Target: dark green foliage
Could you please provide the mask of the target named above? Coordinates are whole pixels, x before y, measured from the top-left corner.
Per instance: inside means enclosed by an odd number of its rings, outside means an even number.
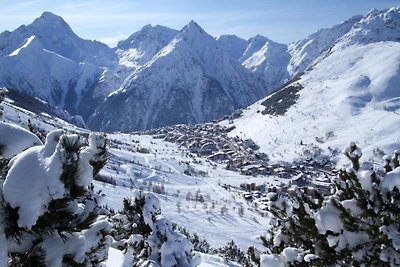
[[[123,201],[123,210],[119,212],[124,216],[113,217],[112,231],[111,233],[115,240],[128,240],[131,235],[141,235],[142,239],[137,242],[134,247],[135,254],[138,261],[140,257],[141,258],[148,258],[149,254],[147,249],[145,247],[145,241],[149,236],[153,232],[151,228],[144,220],[143,213],[143,209],[145,202],[145,197],[140,198],[136,198],[132,199],[125,198]],[[129,245],[126,243],[121,243],[119,249],[126,249]]]
[[[79,178],[80,160],[80,153],[83,148],[81,138],[77,136],[61,136],[59,141],[62,148],[62,163],[63,171],[59,178],[63,183],[66,189],[66,193],[63,198],[51,200],[48,204],[46,212],[39,217],[31,229],[22,228],[18,226],[18,218],[19,220],[18,208],[14,209],[9,206],[3,204],[5,213],[5,232],[7,239],[12,240],[19,244],[24,240],[29,239],[33,240],[33,245],[23,253],[12,253],[9,255],[12,266],[44,266],[45,254],[41,247],[42,242],[46,237],[53,236],[60,236],[65,243],[78,233],[91,228],[94,223],[99,219],[100,212],[100,208],[97,204],[97,199],[100,194],[93,192],[93,186],[88,187],[84,187],[77,184]],[[99,244],[86,254],[85,261],[82,263],[75,262],[72,255],[64,255],[63,262],[63,266],[95,266],[104,261],[104,257],[98,256],[98,252],[108,248],[107,231],[103,229],[97,234],[101,236]],[[85,212],[77,213],[72,207],[80,202],[85,208]]]
[[[294,82],[298,79],[294,77],[294,79],[282,86],[272,94],[263,102],[261,104],[266,108],[262,112],[263,115],[268,114],[277,116],[278,115],[284,115],[290,107],[296,103],[299,96],[298,92],[304,88],[301,84]]]
[[[392,165],[391,167],[392,163],[391,158],[387,156],[385,156],[384,159],[384,168],[385,172],[389,172],[393,170]]]
[[[45,267],[44,260],[45,262],[45,252],[39,248],[35,250],[20,254],[16,253],[12,253],[10,258],[11,258],[10,264],[8,265],[15,267]]]
[[[399,167],[400,165],[400,151],[396,150],[395,149],[392,159],[394,167],[395,168]]]
[[[244,266],[251,266],[248,257],[243,251],[239,249],[233,240],[231,240],[227,245],[218,249],[218,253],[226,259],[231,261],[240,263]]]
[[[331,233],[320,234],[316,228],[315,221],[310,215],[310,211],[315,212],[322,207],[323,196],[317,192],[314,196],[307,194],[305,189],[300,189],[295,187],[288,191],[287,199],[291,199],[289,203],[295,203],[299,205],[290,206],[284,202],[280,205],[270,205],[269,211],[273,214],[276,224],[268,231],[270,238],[262,236],[263,245],[268,248],[270,253],[275,254],[279,254],[287,247],[296,247],[313,254],[321,255],[321,259],[313,261],[314,266],[329,266],[335,262],[334,258],[335,250],[329,246],[325,236]],[[274,244],[274,238],[277,233],[284,235],[287,241],[282,242],[278,245]],[[253,260],[259,261],[253,251],[251,251]],[[293,214],[288,214],[289,210]],[[279,201],[277,197],[275,201]]]
[[[5,147],[4,145],[0,144],[0,185],[4,179],[7,172],[7,167],[9,160],[5,159],[2,155],[3,151]]]
[[[99,142],[97,148],[99,152],[98,153],[94,155],[93,159],[89,161],[89,164],[92,166],[93,170],[93,177],[95,177],[105,165],[108,159],[108,152],[106,148],[107,146],[107,137],[105,133],[102,133],[99,137],[103,139],[103,142]]]
[[[217,250],[212,248],[211,247],[209,243],[205,239],[201,239],[196,233],[192,234],[185,228],[183,227],[179,227],[175,224],[174,223],[173,228],[176,229],[182,234],[187,237],[194,247],[194,251],[196,251],[208,254],[213,254],[217,253]]]
[[[11,208],[9,205],[5,204],[4,200],[2,198],[2,208],[5,216],[4,217],[4,221],[5,225],[4,230],[6,237],[17,243],[20,243],[23,238],[30,232],[25,229],[26,228],[21,228],[17,226],[17,222],[19,218],[18,211],[19,208]]]
[[[133,223],[132,227],[128,231],[124,231],[123,235],[128,238],[132,234],[141,234],[145,239],[151,234],[152,230],[149,225],[145,223],[143,216],[143,209],[145,202],[145,198],[135,198],[133,204],[131,199],[124,198],[123,203],[123,209],[122,214],[126,215],[128,221]]]
[[[101,230],[99,234],[103,237],[102,238],[96,247],[93,247],[89,253],[87,253],[87,258],[89,259],[91,267],[92,266],[101,266],[101,264],[104,260],[104,258],[100,257],[99,256],[99,255],[106,254],[108,255],[108,248],[109,250],[108,242],[106,237],[108,236],[109,232],[102,230]],[[104,253],[99,253],[99,252],[103,252]],[[87,266],[87,265],[88,264],[84,265]]]
[[[76,263],[74,260],[72,255],[65,255],[63,259],[63,266],[68,267],[66,266],[71,267],[85,267],[88,265],[85,263]]]
[[[352,168],[356,171],[358,171],[360,167],[360,163],[359,160],[361,157],[361,152],[357,146],[354,142],[351,142],[348,148],[345,149],[344,154],[351,162],[352,164]]]
[[[250,248],[249,246],[247,253],[249,258],[249,262],[252,263],[253,263],[257,266],[260,266],[260,262],[259,253],[256,248],[255,249],[252,245]],[[264,239],[265,241],[265,238]]]
[[[340,170],[338,177],[333,179],[332,195],[324,196],[317,193],[309,194],[307,189],[294,187],[281,191],[286,193],[281,193],[275,197],[270,197],[269,210],[273,214],[272,225],[267,236],[261,237],[267,249],[267,254],[279,255],[279,259],[285,262],[285,258],[281,253],[288,247],[297,248],[302,257],[311,254],[316,255],[308,262],[286,262],[290,266],[391,266],[400,264],[400,252],[397,248],[395,232],[400,230],[400,193],[397,187],[387,191],[381,184],[387,173],[379,173],[371,169],[372,164],[363,164],[368,170],[362,170],[360,162],[361,152],[352,142],[350,147],[343,152],[351,160],[352,168]],[[260,259],[255,249],[251,248],[248,252],[249,256],[256,265],[260,265]],[[339,226],[341,230],[330,230],[323,222],[329,219],[335,225],[333,229]],[[393,171],[392,162],[386,162],[390,167],[384,168],[388,172]],[[340,224],[335,223],[335,217],[339,220]],[[351,236],[355,236],[355,240],[351,240]]]
[[[0,184],[1,186],[1,181],[4,180],[6,170],[5,170],[8,163],[8,162],[9,161],[2,157],[5,146],[5,144],[0,144]],[[3,112],[3,108],[2,104],[1,104],[5,97],[8,91],[4,88],[0,88],[0,121],[2,118]]]
[[[116,241],[114,247],[125,250],[124,251],[130,261],[130,266],[162,266],[169,262],[175,262],[177,266],[196,266],[198,258],[193,253],[193,246],[187,238],[176,230],[172,224],[161,214],[159,199],[151,193],[144,193],[138,190],[133,191],[134,198],[124,200],[124,208],[120,213],[113,216],[113,234]]]
[[[2,119],[3,111],[4,113],[3,109],[4,111],[3,105],[1,105],[1,104],[6,96],[8,92],[9,91],[5,88],[0,88],[0,120]]]
[[[42,142],[45,142],[46,137],[47,133],[47,132],[42,129],[39,128],[33,125],[30,119],[28,119],[28,127],[29,131],[36,135]]]
[[[141,197],[136,197],[131,199],[125,198],[123,201],[123,208],[120,212],[118,216],[113,217],[112,229],[111,233],[116,241],[124,241],[128,240],[131,236],[135,236],[140,237],[134,244],[129,244],[125,242],[121,242],[118,249],[126,249],[130,246],[134,250],[133,254],[134,258],[134,265],[140,260],[146,259],[150,256],[151,250],[150,252],[146,245],[146,241],[152,233],[152,228],[145,222],[143,214],[144,206],[146,203],[145,195],[141,195]],[[164,238],[163,236],[158,237],[162,244]],[[161,214],[159,213],[152,216],[154,221],[156,215]]]

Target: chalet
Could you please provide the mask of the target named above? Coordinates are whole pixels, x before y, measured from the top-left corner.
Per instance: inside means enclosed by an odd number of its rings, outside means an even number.
[[[258,150],[259,148],[259,146],[251,139],[245,139],[247,140],[243,140],[243,146],[247,148],[249,148],[253,150]]]
[[[240,172],[244,175],[251,175],[264,174],[266,172],[266,168],[262,165],[260,164],[256,164],[258,165],[247,165],[243,167],[242,168]]]
[[[165,139],[166,138],[166,134],[154,134],[152,137],[155,139]]]
[[[218,148],[215,143],[211,142],[208,142],[204,144],[201,147],[201,149],[205,150],[209,150],[213,152],[218,151]]]
[[[246,192],[242,194],[243,198],[249,201],[253,199],[253,197],[251,193]]]
[[[222,161],[228,159],[229,155],[224,152],[220,151],[221,152],[217,152],[207,157],[209,159],[215,161]]]

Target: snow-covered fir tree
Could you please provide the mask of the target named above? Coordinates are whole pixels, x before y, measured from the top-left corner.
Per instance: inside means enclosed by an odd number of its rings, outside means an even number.
[[[1,122],[4,111],[4,108],[2,104],[1,104],[5,98],[6,95],[8,91],[6,88],[0,88],[0,120]]]
[[[94,192],[91,184],[93,177],[93,168],[91,164],[96,163],[99,159],[98,155],[105,154],[106,144],[104,136],[100,134],[89,134],[89,145],[85,147],[83,138],[77,135],[67,135],[61,130],[52,131],[47,135],[45,144],[26,148],[40,142],[35,135],[17,126],[0,122],[1,132],[7,134],[0,136],[0,143],[6,144],[1,152],[3,160],[9,160],[8,165],[4,167],[0,180],[0,266],[96,266],[107,258],[110,241],[108,234],[110,226],[105,217],[100,215],[102,209],[99,205],[100,195]]]
[[[210,244],[207,241],[207,240],[201,238],[195,233],[191,234],[186,228],[176,225],[173,226],[178,229],[178,231],[188,238],[193,245],[195,251],[204,253],[209,254],[214,254],[216,253],[215,249],[211,248]]]
[[[259,255],[255,249],[251,249],[251,258],[261,266],[295,266],[299,265],[316,266],[400,266],[400,167],[395,167],[396,151],[394,157],[385,157],[385,161],[390,160],[389,164],[393,168],[382,168],[375,169],[372,163],[362,163],[358,160],[362,157],[361,151],[353,141],[344,151],[344,154],[350,159],[352,167],[340,170],[339,176],[333,179],[332,193],[322,196],[318,191],[302,188],[292,187],[279,193],[268,193],[268,207],[272,214],[270,230],[263,240],[267,250],[264,254]]]
[[[219,254],[226,260],[227,260],[239,263],[246,267],[251,266],[247,255],[242,251],[237,246],[233,240],[230,240],[227,245],[222,247],[218,249],[218,254]]]
[[[124,207],[122,211],[113,218],[114,223],[113,230],[114,237],[118,242],[115,243],[119,249],[124,249],[125,257],[124,266],[160,266],[165,267],[180,266],[184,267],[195,266],[199,264],[199,258],[193,255],[193,246],[186,237],[174,229],[172,223],[165,218],[161,213],[159,199],[151,193],[146,193],[135,189],[133,198],[124,200]]]

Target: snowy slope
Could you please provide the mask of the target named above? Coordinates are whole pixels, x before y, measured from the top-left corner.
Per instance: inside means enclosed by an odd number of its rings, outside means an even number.
[[[251,106],[245,111],[243,116],[234,122],[236,128],[231,134],[253,139],[261,146],[262,150],[270,155],[272,159],[288,161],[301,157],[311,144],[316,145],[324,150],[324,154],[330,154],[336,149],[341,150],[351,140],[355,141],[371,156],[375,148],[382,148],[386,153],[390,153],[397,148],[399,141],[397,134],[400,123],[400,93],[398,86],[400,79],[400,44],[396,42],[386,42],[366,45],[354,45],[333,53],[318,64],[312,70],[301,77],[295,84],[300,84],[303,88],[298,93],[298,98],[295,104],[290,107],[285,114],[275,115],[261,113],[265,108],[262,100]],[[289,99],[283,97],[277,102],[284,102]]]
[[[243,54],[246,50],[248,43],[247,41],[235,35],[222,35],[216,38],[216,39],[230,54],[234,59],[239,60],[242,56]]]
[[[183,123],[197,123],[209,121],[231,113],[236,109],[244,107],[264,96],[269,92],[262,80],[247,70],[238,62],[231,58],[229,54],[214,38],[209,35],[198,25],[192,21],[181,30],[170,43],[166,46],[138,71],[127,78],[121,88],[109,96],[106,100],[95,112],[88,124],[90,128],[110,131],[119,130],[142,130],[167,125]]]
[[[132,197],[133,189],[151,191],[154,186],[164,186],[165,193],[157,195],[160,200],[163,214],[173,222],[184,227],[191,233],[197,233],[201,239],[206,239],[211,246],[215,248],[226,245],[232,239],[244,252],[250,246],[262,247],[259,236],[265,233],[267,229],[269,218],[262,216],[253,203],[247,201],[242,197],[240,191],[229,190],[223,185],[228,185],[238,188],[241,183],[251,183],[276,185],[289,180],[271,176],[260,176],[254,177],[244,176],[236,172],[226,170],[223,164],[216,164],[190,153],[187,149],[160,139],[156,139],[149,135],[137,134],[108,134],[110,159],[100,173],[106,183],[100,180],[94,182],[96,190],[100,190],[106,195],[103,203],[116,210],[122,209],[122,198]],[[35,128],[43,130],[47,132],[56,129],[63,128],[69,133],[76,133],[87,134],[87,131],[76,127],[56,118],[52,118],[45,114],[34,114],[13,105],[10,101],[6,99],[4,116],[6,121],[18,124],[27,129],[28,119],[30,119]],[[208,255],[202,255],[205,261],[203,266],[226,266],[220,257]],[[193,199],[197,191],[204,197],[204,202],[200,202]],[[185,171],[190,166],[200,173],[187,175]],[[112,250],[112,257],[120,258],[120,254]],[[243,216],[238,213],[239,207],[244,209]],[[147,149],[149,153],[143,152],[143,148]],[[221,210],[226,208],[225,212],[221,215]],[[110,266],[119,266],[109,262]]]
[[[345,21],[330,28],[320,30],[310,35],[304,39],[290,44],[288,48],[289,52],[291,56],[290,62],[288,66],[288,70],[291,76],[293,77],[301,73],[314,63],[314,62],[320,55],[323,52],[330,48],[337,40],[339,38],[348,32],[363,16],[359,15],[351,18]]]
[[[333,50],[342,49],[355,44],[366,44],[385,41],[400,41],[400,7],[394,7],[390,9],[379,11],[375,9],[371,11],[365,16],[355,16],[350,19],[343,22],[330,28],[320,30],[303,40],[289,45],[289,51],[292,56],[288,69],[292,77],[302,72],[308,67],[315,63]]]
[[[323,149],[324,155],[336,154],[344,148],[350,140],[354,140],[371,156],[378,147],[388,153],[398,148],[399,139],[396,135],[400,121],[400,92],[398,86],[400,78],[400,8],[380,11],[373,11],[359,21],[344,35],[335,41],[334,46],[317,60],[313,68],[275,94],[259,101],[245,110],[244,115],[232,123],[237,127],[230,134],[254,139],[269,156],[276,160],[291,161],[316,151],[315,146]]]
[[[290,78],[287,69],[291,56],[288,51],[288,46],[285,44],[276,43],[261,35],[257,35],[247,40],[242,39],[234,35],[222,35],[216,39],[230,54],[233,58],[237,60],[245,67],[265,80],[265,84],[270,88],[276,88],[283,84],[286,80]]]
[[[247,47],[245,51],[239,60],[245,67],[255,73],[262,75],[268,85],[272,88],[276,88],[283,84],[286,80],[290,78],[287,68],[289,61],[291,57],[288,51],[287,45],[274,42],[263,36],[259,35],[249,39]]]
[[[117,46],[117,52],[119,56],[120,60],[120,64],[130,67],[135,67],[137,68],[144,65],[146,63],[151,60],[154,55],[155,55],[171,41],[177,33],[179,31],[172,29],[168,28],[160,25],[152,26],[150,24],[143,27],[140,31],[136,32],[129,37],[125,40],[119,42]]]
[[[380,11],[375,9],[370,12],[364,17],[355,24],[351,30],[340,38],[334,48],[334,50],[344,48],[351,45],[358,44],[367,44],[376,42],[391,41],[400,41],[400,6],[386,10]]]

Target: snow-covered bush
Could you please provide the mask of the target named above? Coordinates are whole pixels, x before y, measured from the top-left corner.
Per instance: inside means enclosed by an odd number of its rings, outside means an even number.
[[[96,155],[103,153],[105,149],[103,137],[97,134],[90,134],[89,139],[89,146],[84,146],[83,138],[77,135],[67,135],[61,130],[54,130],[47,135],[45,144],[29,148],[23,152],[19,151],[10,161],[0,180],[0,259],[0,266],[62,266],[97,265],[106,259],[110,241],[108,234],[110,226],[107,220],[100,215],[101,209],[99,205],[100,198],[99,194],[94,192],[91,184],[93,177],[93,168],[91,164],[97,160]],[[11,147],[16,144],[11,137],[6,144]]]
[[[1,106],[2,101],[4,100],[6,95],[8,91],[6,88],[0,88],[0,120],[2,120],[2,116],[4,111],[4,108],[2,104]]]
[[[243,265],[244,266],[251,266],[247,255],[241,250],[237,246],[233,240],[231,240],[227,245],[222,247],[218,249],[218,254],[225,258],[224,259],[239,263]]]
[[[363,154],[353,141],[343,153],[351,160],[352,167],[340,170],[339,175],[333,179],[333,186],[331,194],[323,196],[314,190],[309,190],[292,187],[285,193],[269,193],[268,200],[269,211],[273,214],[271,225],[268,235],[262,238],[267,249],[266,253],[261,255],[251,254],[252,258],[262,266],[280,266],[297,265],[326,266],[400,266],[400,167],[393,168],[393,170],[386,172],[381,169],[375,171],[372,164],[358,162]],[[393,159],[397,157],[395,152]]]
[[[174,227],[178,229],[178,231],[188,238],[189,240],[193,245],[195,251],[200,252],[207,254],[215,254],[217,253],[216,249],[211,248],[210,244],[207,241],[207,240],[200,238],[196,233],[192,234],[185,228],[180,226],[174,225]]]
[[[114,237],[117,241],[114,245],[121,249],[124,249],[125,255],[125,259],[124,266],[160,266],[164,267],[181,266],[195,266],[199,263],[198,258],[193,255],[193,246],[185,236],[173,229],[172,224],[161,213],[159,199],[151,193],[144,193],[138,190],[134,190],[134,196],[130,199],[124,199],[124,207],[122,211],[113,218],[114,223],[113,230]]]

